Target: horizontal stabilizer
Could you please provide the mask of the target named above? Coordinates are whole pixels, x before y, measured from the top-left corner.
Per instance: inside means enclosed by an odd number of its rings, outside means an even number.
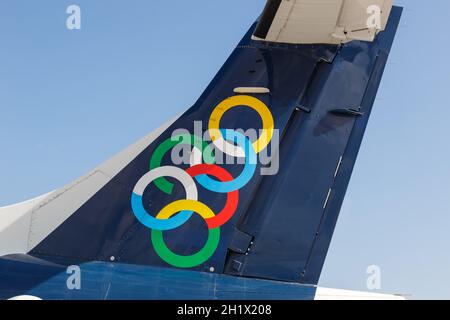
[[[253,36],[253,40],[297,44],[312,44],[316,43],[327,44],[340,44],[354,40],[373,41],[377,34],[385,29],[392,6],[392,0],[269,0]]]

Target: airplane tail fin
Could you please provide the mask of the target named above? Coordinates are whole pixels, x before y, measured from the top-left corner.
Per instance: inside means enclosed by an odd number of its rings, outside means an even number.
[[[6,244],[16,232],[0,232],[0,254],[25,253],[50,260],[78,263],[86,261],[105,261],[186,269],[232,275],[310,284],[317,284],[358,152],[401,15],[401,8],[389,6],[382,28],[358,33],[350,22],[353,14],[360,17],[360,12],[347,1],[328,1],[333,8],[332,12],[321,12],[314,1],[271,1],[258,24],[254,24],[194,106],[176,120],[172,121],[76,182],[49,195],[23,212],[5,230],[21,230],[13,253]],[[313,13],[321,19],[321,27],[311,34],[302,30],[308,22],[302,10],[307,3]],[[345,37],[332,35],[339,30]],[[390,1],[379,1],[382,7]]]

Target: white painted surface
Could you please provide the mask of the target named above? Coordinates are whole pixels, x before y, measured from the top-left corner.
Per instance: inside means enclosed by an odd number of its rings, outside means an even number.
[[[53,193],[50,193],[21,203],[1,208],[0,209],[0,256],[11,253],[26,253],[29,230],[30,230],[31,216],[31,210]]]
[[[385,29],[392,6],[393,0],[283,0],[279,8],[265,40],[273,42],[301,44],[321,43],[328,44],[339,44],[354,40],[373,41],[378,32]],[[379,31],[375,28],[368,28],[368,20],[370,16],[367,11],[368,6],[375,5],[381,8],[382,12],[381,19],[381,27]]]
[[[317,288],[316,294],[315,296],[315,300],[407,300],[403,296],[387,294],[382,294],[367,292],[363,292],[346,290],[323,288]]]
[[[30,301],[41,301],[42,299],[38,297],[34,296],[26,295],[21,295],[23,296],[19,296],[13,297],[7,300],[13,300]]]
[[[233,92],[239,94],[266,94],[270,93],[270,89],[262,87],[238,87],[234,89]]]

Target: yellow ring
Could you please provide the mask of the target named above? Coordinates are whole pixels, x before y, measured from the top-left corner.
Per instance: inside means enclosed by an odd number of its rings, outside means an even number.
[[[204,204],[200,202],[193,200],[179,200],[174,202],[173,202],[168,205],[161,210],[155,218],[162,220],[171,218],[175,214],[184,211],[189,210],[198,213],[204,220],[216,217],[214,213],[210,208]]]
[[[221,137],[220,126],[220,122],[224,114],[231,109],[238,106],[247,106],[255,110],[261,118],[263,126],[262,134],[253,144],[256,153],[259,153],[266,148],[272,139],[274,130],[274,122],[273,117],[268,107],[260,100],[254,97],[246,95],[238,95],[229,98],[221,102],[212,112],[209,122],[209,130],[212,142],[218,139]]]

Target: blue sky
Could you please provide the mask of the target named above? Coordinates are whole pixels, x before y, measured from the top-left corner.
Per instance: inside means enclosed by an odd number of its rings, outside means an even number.
[[[265,0],[190,1],[140,0],[129,1],[121,0],[1,0],[0,5],[1,72],[0,78],[0,205],[15,203],[50,191],[75,179],[193,104],[264,6]],[[323,286],[366,291],[366,270],[369,265],[378,265],[382,270],[382,292],[411,294],[413,298],[450,298],[450,281],[447,274],[450,267],[450,183],[448,128],[450,110],[447,98],[450,81],[450,65],[445,56],[450,50],[447,27],[450,2],[446,0],[423,1],[417,0],[395,0],[396,4],[406,7],[404,15],[353,176],[320,283]],[[82,30],[70,31],[65,27],[66,9],[72,3],[82,8]]]

